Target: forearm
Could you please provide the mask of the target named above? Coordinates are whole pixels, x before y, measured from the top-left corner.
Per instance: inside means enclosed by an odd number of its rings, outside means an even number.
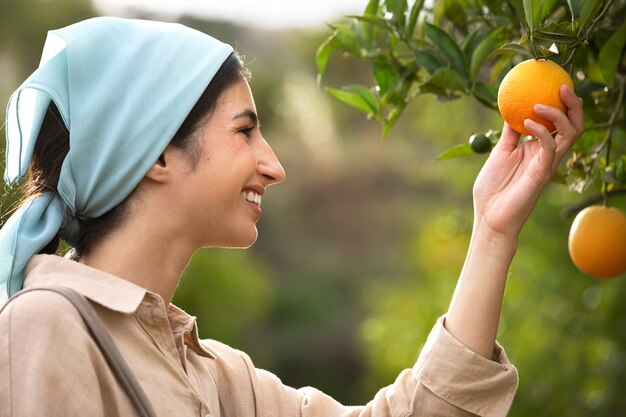
[[[506,238],[493,234],[481,221],[475,221],[467,256],[446,317],[445,326],[454,337],[471,350],[487,358],[491,358],[495,343],[501,310],[504,291],[509,268],[517,247],[517,240],[513,238]]]

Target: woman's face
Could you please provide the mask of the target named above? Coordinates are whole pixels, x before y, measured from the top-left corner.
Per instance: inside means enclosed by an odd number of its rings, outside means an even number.
[[[248,83],[242,79],[222,93],[212,115],[196,132],[200,150],[200,157],[194,169],[181,181],[183,204],[186,212],[182,214],[185,218],[193,239],[197,239],[198,246],[245,247],[252,245],[257,237],[256,223],[261,217],[261,197],[268,186],[283,181],[285,177],[284,170],[270,147],[261,134],[254,101]]]

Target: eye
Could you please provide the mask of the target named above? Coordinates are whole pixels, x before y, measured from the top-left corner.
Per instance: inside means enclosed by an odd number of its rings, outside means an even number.
[[[247,137],[245,138],[250,138],[252,135],[252,133],[255,128],[254,126],[250,126],[248,127],[243,127],[237,130],[237,133],[241,133],[245,135]]]

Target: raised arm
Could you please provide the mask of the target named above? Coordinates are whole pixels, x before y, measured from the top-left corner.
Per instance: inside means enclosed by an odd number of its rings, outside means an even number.
[[[523,225],[531,213],[541,193],[554,174],[562,158],[584,130],[582,104],[580,100],[568,86],[561,86],[560,96],[567,107],[566,114],[555,108],[536,105],[535,112],[540,116],[553,122],[558,129],[554,138],[545,127],[527,119],[524,126],[537,138],[519,145],[519,135],[505,123],[502,135],[478,176],[473,188],[474,206],[474,219],[472,235],[467,255],[444,325],[454,337],[470,349],[489,359],[493,352],[500,315],[504,290],[509,268],[517,247],[518,237]]]

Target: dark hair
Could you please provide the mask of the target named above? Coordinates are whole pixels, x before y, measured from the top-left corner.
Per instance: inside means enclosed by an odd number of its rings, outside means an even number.
[[[62,120],[60,113],[55,104],[51,102],[43,121],[33,152],[25,194],[22,200],[22,205],[44,192],[56,192],[62,164],[69,150],[69,132]],[[201,147],[195,133],[214,111],[218,100],[223,92],[240,80],[249,80],[251,74],[243,65],[242,58],[234,51],[224,62],[173,137],[170,144],[186,151],[193,169],[199,159]],[[74,259],[85,255],[121,223],[128,214],[128,197],[109,212],[97,218],[89,219],[79,218],[81,232],[77,241],[73,242],[75,252]],[[59,234],[38,253],[54,254],[58,251],[60,243]]]

